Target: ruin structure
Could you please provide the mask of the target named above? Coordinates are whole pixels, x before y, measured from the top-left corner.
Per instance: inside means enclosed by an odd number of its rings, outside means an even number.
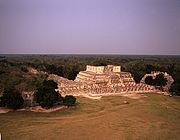
[[[157,92],[157,89],[153,86],[148,85],[142,82],[143,83],[136,84],[130,72],[122,72],[121,70],[121,66],[108,65],[106,66],[93,66],[87,65],[85,71],[80,71],[77,76],[75,80],[69,80],[67,79],[53,74],[49,75],[49,79],[54,81],[58,83],[58,88],[59,92],[63,95],[70,95],[70,94],[75,96],[77,95],[90,96],[102,96],[119,94],[128,93],[142,93],[153,92]]]
[[[167,83],[163,88],[164,91],[168,92],[171,86],[174,81],[174,80],[171,75],[170,76],[167,72],[153,71],[149,74],[145,74],[143,78],[141,79],[140,83],[145,83],[145,81],[146,77],[151,76],[152,76],[153,79],[155,79],[157,75],[162,74],[164,77],[165,79],[166,77]]]

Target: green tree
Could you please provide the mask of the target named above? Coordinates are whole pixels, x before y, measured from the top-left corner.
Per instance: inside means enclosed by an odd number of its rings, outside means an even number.
[[[44,80],[43,82],[43,86],[51,89],[57,89],[58,88],[57,83],[52,80]]]
[[[180,96],[180,83],[176,82],[174,83],[173,83],[169,91],[173,93],[172,94]]]
[[[171,63],[173,64],[170,64],[167,68],[168,74],[169,72],[172,76],[176,70],[175,67],[175,63]]]
[[[145,79],[145,83],[149,85],[153,85],[154,83],[153,77],[151,76],[147,76]]]
[[[63,67],[62,66],[58,66],[58,67],[54,65],[46,65],[46,70],[47,68],[48,73],[53,74],[60,75],[58,76],[63,76]]]
[[[5,88],[3,95],[0,97],[1,106],[7,107],[13,109],[18,109],[22,107],[23,107],[24,99],[22,97],[21,93],[20,93],[13,87],[8,87],[10,88]]]
[[[166,85],[167,84],[167,80],[168,79],[164,78],[164,74],[158,74],[154,80],[154,85],[157,86],[159,86],[162,90],[162,87]]]
[[[74,96],[70,95],[67,95],[65,96],[63,101],[64,105],[68,106],[72,106],[75,105],[76,101],[76,98]]]
[[[34,100],[38,103],[44,108],[48,108],[52,107],[55,103],[60,102],[64,101],[63,100],[63,98],[62,98],[60,93],[54,90],[57,88],[57,83],[53,82],[55,81],[49,80],[47,81],[45,80],[42,85],[38,88],[34,95]]]
[[[155,66],[148,64],[146,66],[146,71],[148,74],[152,73],[150,72],[155,70]]]

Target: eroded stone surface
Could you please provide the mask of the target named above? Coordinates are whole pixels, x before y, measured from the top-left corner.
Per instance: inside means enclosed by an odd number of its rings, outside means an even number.
[[[162,74],[165,76],[163,77],[167,79],[167,83],[163,88],[164,91],[168,92],[171,86],[174,81],[174,80],[171,75],[170,75],[166,72],[154,71],[149,74],[145,74],[140,83],[145,83],[145,80],[147,76],[152,76],[153,79],[155,79],[157,75]]]

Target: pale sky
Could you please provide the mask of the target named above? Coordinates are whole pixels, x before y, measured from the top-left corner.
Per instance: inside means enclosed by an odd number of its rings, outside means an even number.
[[[134,54],[167,55],[180,55],[180,0],[0,0],[0,54]]]

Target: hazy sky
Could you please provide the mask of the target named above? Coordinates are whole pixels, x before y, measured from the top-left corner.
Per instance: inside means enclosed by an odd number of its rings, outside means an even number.
[[[12,53],[49,54],[173,54],[180,55],[180,0],[0,0],[0,54],[5,53]]]

